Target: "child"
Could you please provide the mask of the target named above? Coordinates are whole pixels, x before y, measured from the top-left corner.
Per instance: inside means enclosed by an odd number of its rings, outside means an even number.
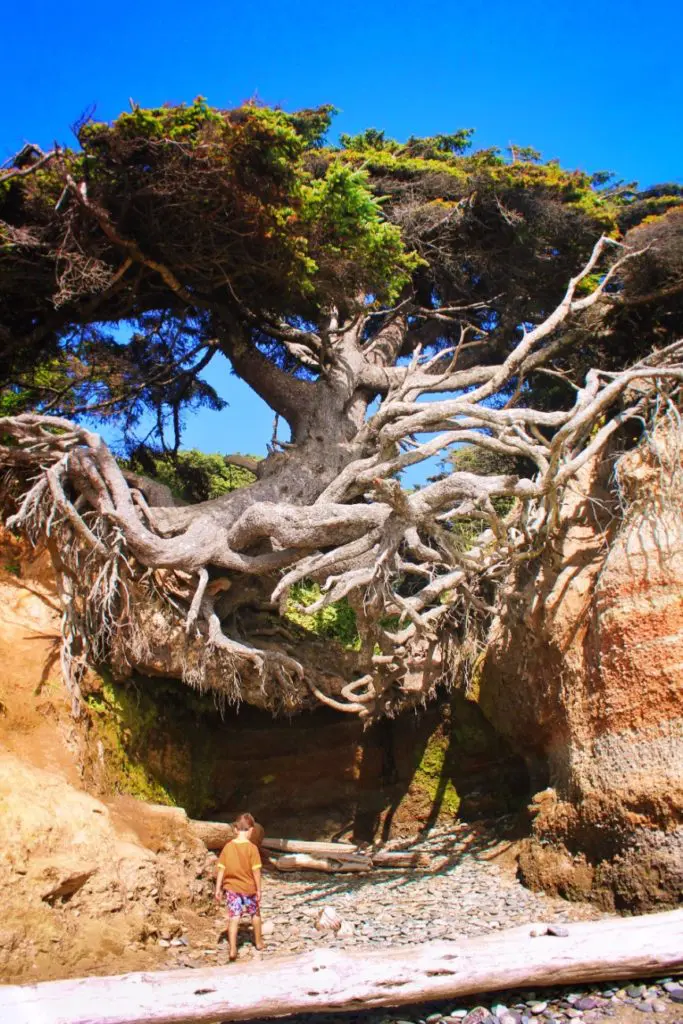
[[[229,960],[234,961],[237,956],[237,938],[240,919],[243,914],[249,915],[252,921],[255,947],[259,950],[263,949],[262,925],[260,913],[261,891],[261,861],[258,848],[251,840],[255,822],[250,814],[244,813],[235,821],[236,838],[226,844],[218,860],[215,896],[217,902],[221,903],[221,895],[225,900],[228,918]]]

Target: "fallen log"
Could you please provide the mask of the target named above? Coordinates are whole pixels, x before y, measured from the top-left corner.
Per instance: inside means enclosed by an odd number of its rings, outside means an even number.
[[[430,859],[429,855],[423,852],[397,851],[378,851],[370,854],[373,867],[401,868],[410,867],[427,867],[430,863]]]
[[[325,856],[329,855],[341,859],[348,855],[353,856],[360,854],[358,848],[355,844],[295,840],[291,839],[282,839],[265,837],[262,842],[262,846],[269,850],[290,853],[298,853]]]
[[[276,859],[272,859],[271,863],[277,870],[282,871],[314,870],[328,873],[347,872],[368,872],[372,867],[372,863],[369,857],[365,858],[356,858],[347,860],[317,857],[308,854],[298,853],[296,854],[284,854]]]
[[[309,854],[322,856],[333,855],[339,859],[345,859],[358,855],[358,847],[352,844],[325,842],[303,841],[291,839],[270,838],[264,837],[258,845],[263,849],[280,852]],[[220,850],[228,842],[235,837],[234,826],[230,823],[189,819],[188,824],[195,837],[203,842],[211,850]]]
[[[189,823],[191,830],[195,837],[203,842],[209,850],[221,850],[231,840],[235,837],[235,831],[233,826],[228,823],[190,819]]]
[[[529,925],[461,942],[434,942],[418,946],[342,951],[320,949],[298,956],[275,958],[218,968],[137,973],[114,977],[95,977],[22,986],[0,987],[0,1019],[17,1024],[217,1024],[221,1021],[263,1019],[301,1012],[360,1010],[442,999],[516,987],[559,985],[672,974],[683,968],[683,910],[629,918],[616,918],[567,925],[568,936],[529,935],[545,925]]]

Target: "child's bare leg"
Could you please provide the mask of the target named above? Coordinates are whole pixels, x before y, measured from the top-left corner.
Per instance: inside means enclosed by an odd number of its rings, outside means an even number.
[[[229,960],[235,960],[237,957],[237,938],[240,921],[240,917],[230,917],[228,923],[229,955]]]
[[[260,914],[252,915],[252,921],[254,936],[254,944],[257,950],[260,950],[264,948],[262,931],[262,922]]]

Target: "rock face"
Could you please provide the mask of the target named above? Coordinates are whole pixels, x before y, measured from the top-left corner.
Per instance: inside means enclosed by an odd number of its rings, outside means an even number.
[[[648,448],[621,457],[616,475],[625,515],[605,483],[605,466],[589,466],[565,503],[564,527],[552,550],[533,571],[520,572],[502,596],[504,611],[494,623],[480,681],[479,701],[492,722],[526,758],[535,788],[549,787],[534,797],[530,809],[533,819],[532,838],[519,863],[528,884],[576,898],[591,896],[607,907],[637,910],[676,903],[683,888],[683,503],[680,490],[680,437],[659,431]]]

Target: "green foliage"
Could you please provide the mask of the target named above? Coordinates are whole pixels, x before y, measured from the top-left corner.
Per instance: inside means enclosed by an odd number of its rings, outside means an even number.
[[[601,231],[619,237],[679,208],[683,198],[680,186],[664,184],[640,193],[602,171],[592,176],[543,160],[533,147],[472,149],[472,128],[399,142],[375,127],[330,146],[325,139],[334,110],[330,105],[288,113],[252,103],[222,111],[199,96],[192,104],[127,110],[110,123],[86,122],[78,129],[79,150],[64,148],[30,174],[0,173],[0,235],[1,411],[11,413],[37,407],[72,416],[90,414],[117,419],[128,434],[150,411],[157,423],[158,442],[169,423],[178,449],[183,414],[204,404],[217,409],[221,401],[200,375],[208,359],[239,322],[248,340],[289,370],[302,372],[294,357],[285,358],[268,332],[273,321],[316,324],[333,303],[347,314],[362,295],[378,307],[395,302],[409,284],[418,306],[479,304],[470,317],[499,352],[510,348],[520,323],[537,323],[554,308]],[[676,331],[676,319],[646,305],[627,344],[627,320],[615,325],[612,360],[630,361],[653,343],[665,344]],[[651,251],[612,283],[648,293],[644,278],[669,283],[676,269]],[[584,338],[564,359],[580,368],[604,354],[595,338]],[[121,345],[107,325],[125,323],[133,329],[131,341]],[[530,384],[554,401],[557,387],[537,377]],[[443,323],[442,342],[459,329]]]
[[[300,610],[297,606],[307,607],[320,599],[321,593],[319,584],[308,581],[302,581],[291,588],[285,617],[308,631],[320,636],[333,639],[349,650],[360,650],[360,637],[358,632],[355,614],[345,598],[311,614]]]
[[[301,220],[313,232],[320,232],[326,241],[319,255],[320,266],[341,283],[347,295],[363,286],[380,300],[391,302],[409,280],[412,272],[423,262],[416,254],[405,252],[399,228],[386,222],[382,213],[380,199],[374,196],[368,186],[368,175],[363,171],[356,171],[338,161],[331,161],[323,177],[312,180],[305,188]],[[363,267],[364,281],[358,274],[358,267]]]
[[[256,478],[249,470],[229,464],[221,454],[207,454],[195,449],[181,450],[174,455],[150,453],[137,452],[126,464],[129,469],[149,476],[168,486],[176,497],[189,503],[195,503],[210,500],[252,483]]]
[[[398,157],[419,158],[429,160],[438,160],[465,153],[471,146],[471,140],[475,129],[461,129],[451,134],[441,134],[431,137],[420,137],[412,136],[403,144],[388,138],[383,131],[371,128],[355,136],[344,134],[340,135],[340,144],[342,149],[352,152],[361,153],[369,151],[379,151],[393,154]]]
[[[49,396],[53,397],[70,386],[67,369],[63,361],[58,358],[51,358],[28,370],[18,381],[0,389],[0,416],[11,416],[35,409]]]
[[[461,155],[471,148],[474,129],[459,129],[453,134],[439,134],[435,136],[419,138],[411,136],[403,147],[399,151],[413,157],[421,157],[425,159],[444,159],[456,155]]]
[[[338,111],[333,105],[324,105],[318,108],[310,109],[304,109],[288,115],[289,121],[296,133],[301,137],[308,148],[318,149],[323,145],[325,137],[330,127],[332,119]]]
[[[540,152],[533,147],[526,146],[526,147],[511,145],[509,151],[512,162],[540,163],[542,158]]]
[[[370,128],[359,134],[354,136],[343,133],[340,136],[340,145],[345,149],[358,152],[362,152],[366,150],[385,150],[394,151],[399,148],[399,144],[395,140],[387,139],[384,132],[374,128]]]

